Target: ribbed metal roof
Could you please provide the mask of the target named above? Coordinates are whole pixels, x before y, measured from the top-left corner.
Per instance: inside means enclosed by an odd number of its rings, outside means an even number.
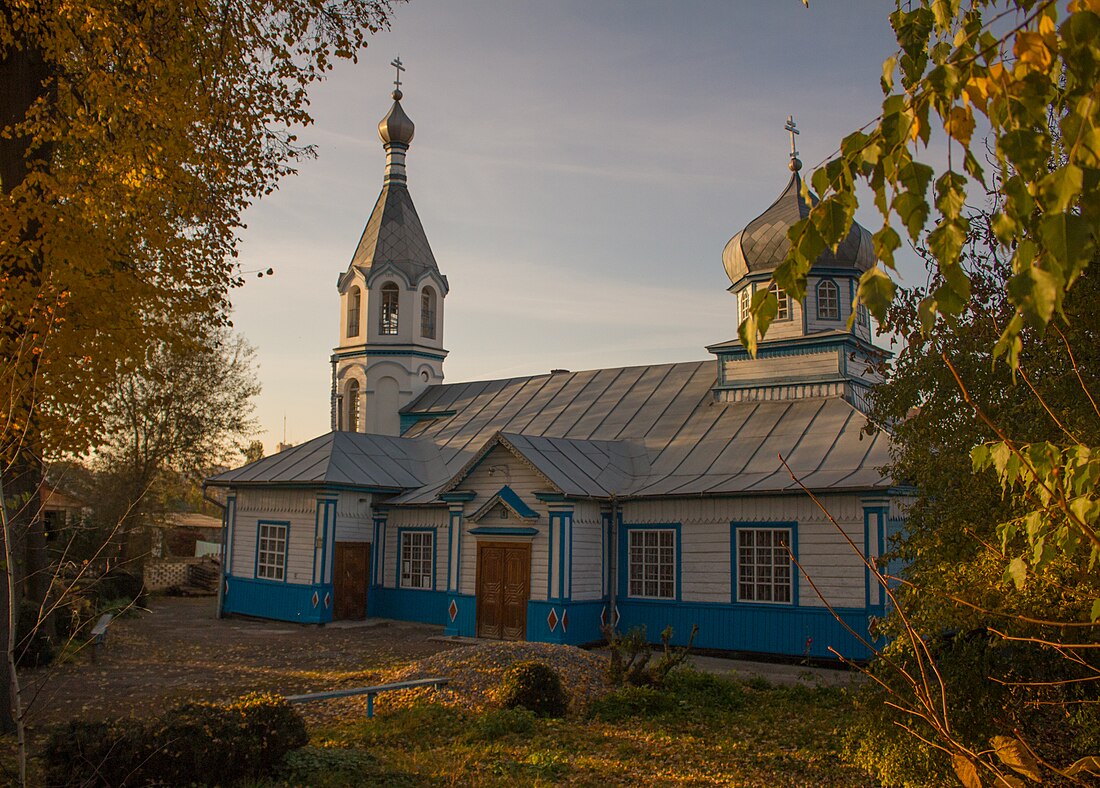
[[[408,189],[403,183],[389,182],[384,185],[352,258],[351,264],[366,269],[389,262],[402,271],[410,283],[415,283],[421,276],[430,271],[438,274],[439,270]]]
[[[738,283],[747,273],[772,271],[786,258],[790,245],[787,233],[792,225],[807,216],[810,208],[802,194],[802,182],[798,172],[794,171],[786,187],[774,203],[728,242],[723,252],[723,264],[732,283]],[[831,267],[849,267],[863,272],[875,263],[870,232],[854,221],[849,233],[835,253],[828,249],[814,262],[814,266]],[[811,203],[816,206],[818,199],[810,192]]]

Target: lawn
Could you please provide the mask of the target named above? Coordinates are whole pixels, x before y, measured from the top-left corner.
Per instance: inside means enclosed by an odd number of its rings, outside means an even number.
[[[759,682],[746,683],[688,671],[674,677],[665,691],[632,688],[607,695],[589,709],[562,719],[540,719],[523,710],[484,709],[473,711],[420,699],[415,704],[379,713],[373,720],[355,719],[313,727],[310,745],[288,757],[287,766],[270,785],[344,786],[349,785],[423,786],[430,785],[604,785],[871,786],[875,781],[840,762],[841,733],[853,713],[850,691],[838,687],[775,687]]]

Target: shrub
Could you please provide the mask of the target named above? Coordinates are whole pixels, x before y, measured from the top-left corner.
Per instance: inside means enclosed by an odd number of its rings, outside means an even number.
[[[627,685],[595,701],[588,714],[592,718],[607,722],[615,722],[634,717],[653,717],[679,709],[679,704],[673,695],[652,687]]]
[[[698,626],[693,624],[687,644],[678,648],[672,647],[673,627],[667,626],[660,634],[663,650],[661,658],[656,663],[650,664],[653,651],[649,644],[644,626],[634,628],[625,634],[620,634],[612,627],[604,626],[602,630],[609,647],[610,655],[608,667],[608,676],[612,684],[619,686],[628,685],[661,687],[672,670],[685,663],[698,631]]]
[[[697,708],[705,707],[725,711],[734,711],[743,708],[745,704],[745,694],[743,688],[735,681],[691,668],[682,668],[669,674],[665,684],[667,690],[690,707]]]
[[[477,718],[470,729],[467,737],[471,740],[479,740],[492,741],[511,734],[527,735],[534,732],[536,715],[529,709],[522,707],[492,710]]]
[[[561,717],[568,710],[569,696],[563,688],[559,677],[553,669],[544,663],[533,661],[524,661],[516,663],[505,671],[498,695],[499,703],[505,708],[523,707],[540,716]]]
[[[261,777],[279,768],[286,753],[307,743],[308,739],[302,718],[280,697],[267,695],[250,695],[228,705],[200,702],[186,703],[147,723],[130,720],[103,723],[73,722],[52,732],[45,750],[47,779],[51,785],[195,784],[224,783]]]

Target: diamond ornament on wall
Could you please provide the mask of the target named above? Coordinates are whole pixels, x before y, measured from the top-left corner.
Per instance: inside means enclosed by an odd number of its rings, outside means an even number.
[[[326,593],[324,599],[324,605],[327,610],[330,606],[331,602],[331,597],[329,593]]]
[[[312,605],[315,609],[319,603],[319,597],[316,591],[312,595]]]
[[[564,634],[567,630],[568,624],[568,615],[567,610],[563,610],[561,618],[561,623]]]
[[[454,622],[457,615],[458,610],[456,602],[454,599],[452,599],[449,606],[448,611],[451,622]]]
[[[547,621],[550,631],[554,633],[559,620],[556,612],[552,607],[547,617]]]

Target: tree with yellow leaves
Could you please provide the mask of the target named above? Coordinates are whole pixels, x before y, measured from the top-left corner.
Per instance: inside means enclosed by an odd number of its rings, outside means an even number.
[[[239,278],[234,260],[243,211],[312,151],[296,142],[294,127],[309,123],[307,91],[339,58],[355,58],[370,34],[389,23],[390,0],[9,0],[0,6],[0,297],[0,478],[10,584],[2,592],[5,612],[16,609],[27,552],[22,548],[29,533],[33,547],[35,501],[43,454],[82,450],[94,444],[102,424],[104,392],[119,374],[137,366],[149,341],[172,342],[183,326],[199,322],[228,322],[229,291]],[[13,723],[5,691],[0,697],[0,728]],[[10,641],[14,636],[8,615],[1,615]]]

